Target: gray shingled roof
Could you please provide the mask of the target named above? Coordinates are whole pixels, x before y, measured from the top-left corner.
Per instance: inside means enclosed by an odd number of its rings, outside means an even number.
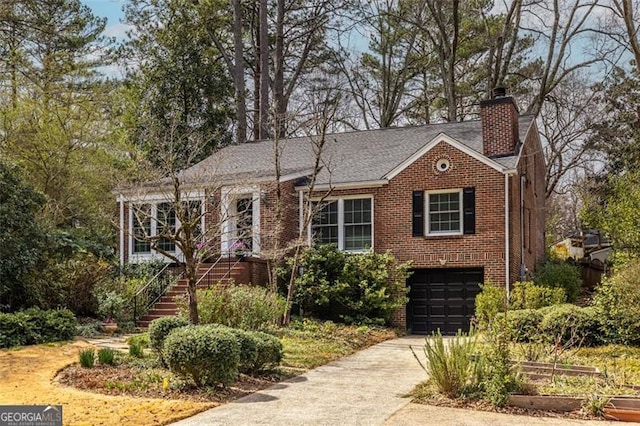
[[[480,120],[473,121],[361,131],[331,134],[327,136],[327,145],[323,156],[324,166],[318,177],[317,184],[343,184],[381,180],[386,175],[427,144],[440,133],[444,133],[482,155],[482,134]],[[265,140],[226,147],[206,159],[183,172],[183,180],[188,181],[197,181],[213,174],[221,182],[264,180],[275,177],[273,141]],[[310,174],[314,160],[311,138],[306,136],[282,140],[281,176]],[[524,141],[533,120],[533,116],[520,116],[519,121],[520,140]],[[515,168],[518,156],[510,156],[494,159],[506,169]]]

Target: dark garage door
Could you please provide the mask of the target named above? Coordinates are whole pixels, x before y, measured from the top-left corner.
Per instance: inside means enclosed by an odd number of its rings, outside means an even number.
[[[410,288],[407,310],[408,327],[413,334],[429,334],[439,328],[442,334],[456,334],[459,329],[468,331],[470,318],[474,315],[475,297],[480,291],[479,284],[483,282],[483,269],[419,269],[414,271],[412,275],[407,281]]]

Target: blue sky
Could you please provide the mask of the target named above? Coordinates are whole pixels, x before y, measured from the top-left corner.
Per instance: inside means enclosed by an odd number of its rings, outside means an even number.
[[[105,30],[105,35],[118,38],[123,37],[127,27],[120,22],[124,15],[122,9],[124,5],[129,1],[126,0],[82,0],[80,1],[91,8],[96,16],[102,17],[106,17],[108,20],[107,26]]]

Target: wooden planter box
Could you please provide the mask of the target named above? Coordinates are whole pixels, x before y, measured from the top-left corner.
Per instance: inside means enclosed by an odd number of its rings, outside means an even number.
[[[513,363],[519,368],[522,373],[531,379],[535,380],[540,379],[550,378],[554,375],[577,376],[602,376],[602,374],[596,367],[559,364],[554,365],[553,363],[533,362],[524,361]]]
[[[560,412],[569,412],[579,410],[587,399],[583,397],[578,397],[551,395],[510,395],[507,402],[508,405],[522,408]]]

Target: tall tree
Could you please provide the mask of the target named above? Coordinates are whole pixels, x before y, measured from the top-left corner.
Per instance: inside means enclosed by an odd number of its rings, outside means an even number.
[[[203,16],[203,12],[213,10],[201,8],[186,0],[135,0],[125,7],[125,20],[135,28],[130,34],[131,39],[121,50],[125,62],[136,65],[129,68],[128,83],[137,88],[139,96],[139,128],[132,130],[132,138],[143,144],[144,148],[153,152],[154,140],[145,140],[145,126],[157,126],[174,127],[185,134],[208,141],[207,147],[199,152],[202,157],[194,158],[175,145],[182,153],[183,158],[197,161],[207,156],[217,148],[230,142],[228,131],[230,124],[233,87],[219,51],[212,41],[207,26],[212,24],[208,16]]]
[[[94,16],[88,7],[75,0],[57,0],[42,2],[24,0],[10,3],[12,7],[3,11],[2,22],[3,34],[20,34],[19,44],[10,37],[0,39],[3,48],[11,53],[0,68],[3,72],[1,79],[10,83],[2,86],[1,96],[11,100],[1,108],[2,124],[3,153],[22,167],[29,182],[48,197],[44,210],[46,218],[58,227],[71,227],[92,225],[106,226],[109,216],[106,203],[115,169],[114,147],[110,138],[110,125],[107,117],[112,85],[98,81],[97,66],[104,64],[103,53],[106,40],[101,36],[106,20]],[[14,57],[20,61],[11,62]]]

